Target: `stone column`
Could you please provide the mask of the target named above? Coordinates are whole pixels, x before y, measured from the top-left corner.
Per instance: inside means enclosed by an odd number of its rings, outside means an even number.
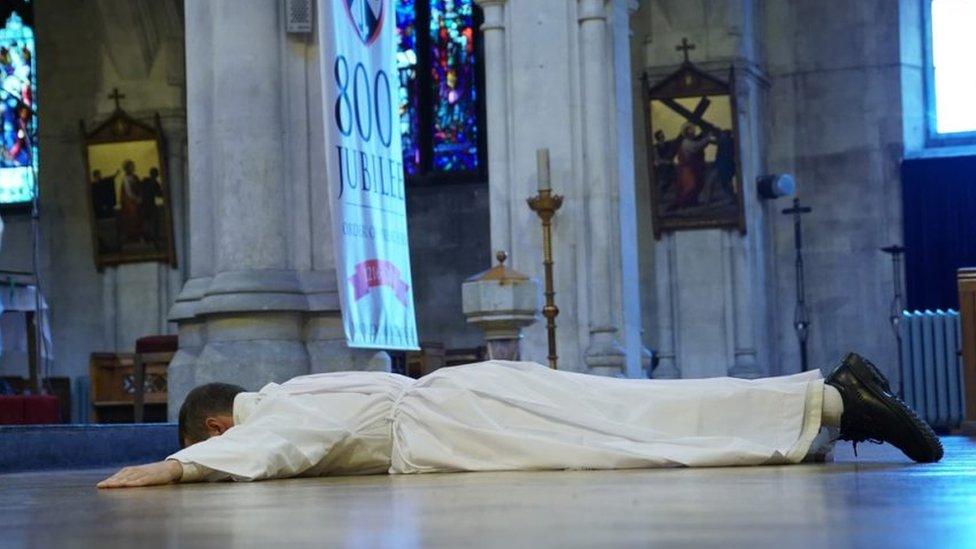
[[[612,237],[613,219],[611,209],[612,196],[609,158],[610,136],[610,94],[608,66],[612,61],[608,47],[607,32],[607,8],[605,0],[578,0],[578,17],[581,55],[581,73],[583,116],[584,183],[588,189],[586,219],[588,228],[590,340],[585,355],[586,365],[600,374],[620,373],[625,361],[625,352],[619,343],[614,306],[617,302],[613,288],[613,270],[614,249]]]
[[[185,230],[186,254],[181,258],[186,264],[187,280],[171,308],[169,319],[178,324],[179,349],[168,367],[168,415],[170,421],[177,421],[178,407],[190,390],[196,385],[195,362],[205,340],[204,321],[196,317],[197,307],[211,281],[213,273],[213,228],[211,194],[211,185],[195,183],[212,181],[212,156],[206,153],[212,140],[212,106],[214,98],[211,87],[211,62],[213,55],[212,41],[208,31],[213,25],[212,5],[208,2],[186,2],[186,25],[185,48],[195,59],[186,63],[187,163],[187,181],[184,187],[187,213]],[[201,148],[205,154],[191,154]]]
[[[760,99],[764,83],[750,72],[740,71],[746,73],[737,79],[735,91],[738,115],[737,123],[743,152],[752,150],[752,154],[739,154],[742,164],[744,203],[747,209],[749,234],[744,238],[739,239],[729,236],[730,263],[729,267],[733,290],[733,349],[731,366],[728,372],[731,377],[756,378],[764,374],[760,370],[765,368],[770,375],[777,372],[771,363],[769,351],[763,352],[761,343],[757,341],[756,334],[768,332],[768,322],[755,311],[767,312],[769,305],[764,294],[768,278],[764,249],[769,250],[766,235],[769,224],[765,218],[767,212],[759,202],[754,181],[764,172],[765,152],[763,145]]]
[[[657,299],[656,316],[656,338],[659,361],[658,366],[653,373],[653,378],[669,379],[680,378],[681,374],[677,365],[678,350],[676,337],[677,311],[672,297],[677,291],[677,283],[674,275],[675,261],[675,247],[673,234],[665,234],[654,249],[660,256],[655,263],[656,277],[655,294]]]
[[[193,382],[230,381],[254,390],[268,381],[278,381],[309,372],[308,354],[302,341],[307,300],[289,257],[289,237],[286,195],[290,190],[284,181],[283,135],[287,134],[281,78],[284,34],[279,17],[280,5],[271,1],[239,3],[228,0],[190,0],[186,2],[187,65],[190,130],[190,277],[174,309],[174,318],[194,312],[193,319],[181,318],[181,334],[187,333],[186,362],[202,330],[206,340],[194,365]],[[183,372],[176,372],[178,384],[186,378]]]
[[[186,127],[184,118],[183,131],[165,129],[167,136],[180,135],[179,139],[169,138],[167,143],[171,158],[168,172],[178,260],[181,268],[179,273],[190,278],[181,289],[178,283],[172,294],[177,296],[168,313],[168,321],[177,322],[180,341],[180,346],[168,368],[168,394],[172,402],[181,402],[189,390],[195,385],[194,362],[204,340],[202,323],[195,319],[195,305],[209,284],[209,274],[213,271],[209,261],[210,255],[202,253],[208,246],[191,247],[191,240],[209,237],[210,231],[202,231],[199,235],[191,229],[209,222],[209,187],[199,187],[191,190],[186,178],[187,172],[187,139],[182,137],[193,130]],[[177,406],[168,406],[169,421],[176,421],[178,414]],[[187,114],[203,116],[198,105]],[[168,267],[160,265],[160,270]]]
[[[613,260],[617,267],[613,279],[616,297],[614,308],[618,311],[619,339],[625,351],[624,374],[628,377],[646,377],[651,369],[652,353],[643,345],[640,289],[645,283],[640,280],[639,265],[638,220],[634,134],[635,107],[641,104],[634,102],[631,53],[632,35],[630,20],[639,7],[638,0],[612,0],[610,24],[613,65],[612,86],[614,153],[609,156],[615,160],[615,199],[619,222],[613,226],[619,237],[614,241]]]
[[[508,118],[504,117],[486,125],[488,166],[490,195],[490,225],[492,249],[512,252],[510,211],[512,200],[508,147],[509,143]],[[486,109],[488,113],[508,113],[508,59],[505,39],[505,7],[507,0],[476,0],[483,10],[484,21],[481,27],[485,51]]]
[[[537,149],[550,150],[553,192],[564,196],[564,204],[553,220],[554,283],[559,314],[557,319],[558,369],[610,375],[641,376],[640,315],[635,257],[624,256],[634,250],[633,165],[633,133],[620,125],[631,125],[628,22],[634,3],[623,0],[577,0],[567,5],[565,1],[509,2],[502,0],[478,0],[485,12],[487,107],[493,249],[506,249],[514,263],[530,277],[543,278],[540,219],[528,208],[524,200],[537,193]],[[545,324],[536,323],[523,330],[522,358],[546,363],[548,344]]]

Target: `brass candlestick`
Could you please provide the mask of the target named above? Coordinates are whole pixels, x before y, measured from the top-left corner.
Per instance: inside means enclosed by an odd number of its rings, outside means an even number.
[[[549,187],[539,188],[539,193],[534,197],[527,199],[528,206],[538,215],[542,222],[546,304],[543,310],[543,314],[547,320],[548,346],[549,353],[548,358],[550,368],[557,369],[556,329],[555,318],[559,315],[559,310],[554,301],[553,260],[551,226],[551,221],[557,211],[562,205],[563,197],[559,195],[554,195]]]

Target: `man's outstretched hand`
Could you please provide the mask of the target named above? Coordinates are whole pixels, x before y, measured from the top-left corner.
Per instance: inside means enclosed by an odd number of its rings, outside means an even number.
[[[118,488],[151,486],[167,484],[178,481],[181,477],[183,472],[181,464],[175,460],[167,460],[139,466],[125,467],[115,474],[97,484],[97,488]]]

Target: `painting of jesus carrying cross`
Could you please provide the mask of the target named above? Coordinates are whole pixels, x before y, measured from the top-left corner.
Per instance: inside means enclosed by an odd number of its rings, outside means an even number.
[[[737,228],[744,232],[741,179],[732,77],[726,82],[698,69],[687,60],[688,50],[695,48],[685,41],[677,48],[684,51],[685,61],[677,71],[651,86],[645,76],[644,90],[647,119],[648,162],[651,179],[652,210],[655,236],[674,230],[719,227]]]

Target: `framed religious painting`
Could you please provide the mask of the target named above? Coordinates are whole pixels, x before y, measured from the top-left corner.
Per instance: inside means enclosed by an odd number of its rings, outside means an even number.
[[[660,238],[663,233],[689,229],[714,228],[730,228],[745,232],[741,168],[734,87],[734,71],[730,69],[728,82],[700,70],[686,60],[678,70],[657,83],[651,84],[645,74],[643,87],[646,113],[647,154],[651,185],[652,214],[655,238]]]
[[[171,200],[165,160],[165,143],[157,114],[152,125],[133,119],[118,106],[110,118],[88,132],[82,122],[84,164],[86,168],[84,187],[90,211],[95,264],[99,271],[106,266],[138,262],[164,262],[176,265],[173,237]]]

